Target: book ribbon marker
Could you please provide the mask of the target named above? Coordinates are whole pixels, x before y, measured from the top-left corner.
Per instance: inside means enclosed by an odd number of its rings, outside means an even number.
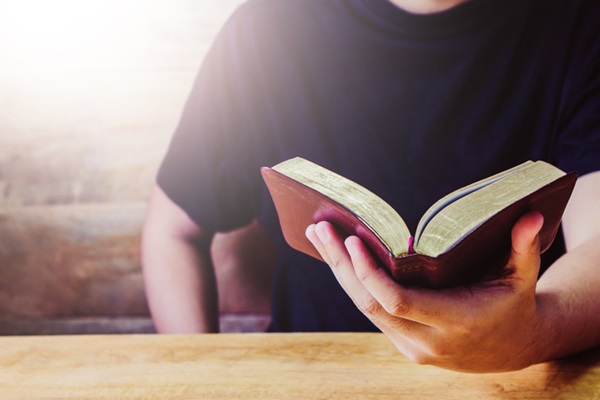
[[[410,237],[408,241],[408,254],[415,254],[414,245],[414,236],[410,236]]]

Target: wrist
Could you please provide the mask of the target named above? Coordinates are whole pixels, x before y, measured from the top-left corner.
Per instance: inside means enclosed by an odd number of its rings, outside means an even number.
[[[557,301],[557,295],[550,293],[538,293],[536,296],[537,309],[536,310],[536,322],[534,332],[533,356],[534,360],[533,364],[544,362],[560,357],[565,352],[564,347],[565,341],[562,337],[561,330],[561,326],[568,323],[566,319],[561,316],[560,307]]]

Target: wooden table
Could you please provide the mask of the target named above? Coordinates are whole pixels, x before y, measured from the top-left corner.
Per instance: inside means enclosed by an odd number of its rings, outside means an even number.
[[[0,337],[0,399],[304,399],[490,399],[600,399],[600,351],[594,350],[569,359],[537,365],[521,371],[498,374],[463,374],[428,366],[416,365],[399,354],[391,343],[381,334],[236,334],[171,336],[163,335]]]

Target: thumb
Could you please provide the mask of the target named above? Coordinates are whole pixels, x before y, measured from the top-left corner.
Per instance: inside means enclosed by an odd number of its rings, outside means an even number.
[[[544,219],[542,215],[538,212],[531,212],[521,217],[514,225],[511,233],[512,247],[508,267],[512,269],[515,276],[522,278],[527,281],[536,282],[539,273],[540,263],[540,254],[539,233],[543,225]]]

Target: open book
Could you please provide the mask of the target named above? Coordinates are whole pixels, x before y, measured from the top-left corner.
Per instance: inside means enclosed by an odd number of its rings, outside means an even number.
[[[544,224],[540,233],[540,247],[543,252],[551,245],[558,231],[563,212],[573,189],[576,179],[576,173],[566,173],[543,161],[529,161],[510,169],[454,191],[438,201],[422,216],[415,233],[411,234],[401,217],[393,208],[376,195],[354,182],[307,160],[298,157],[283,162],[271,168],[263,167],[261,172],[275,204],[284,236],[290,246],[313,257],[321,258],[304,234],[310,224],[325,220],[330,221],[345,235],[356,235],[363,240],[396,280],[403,284],[440,288],[467,284],[499,271],[505,264],[510,253],[510,234],[513,224],[526,212],[536,210],[544,215]]]

